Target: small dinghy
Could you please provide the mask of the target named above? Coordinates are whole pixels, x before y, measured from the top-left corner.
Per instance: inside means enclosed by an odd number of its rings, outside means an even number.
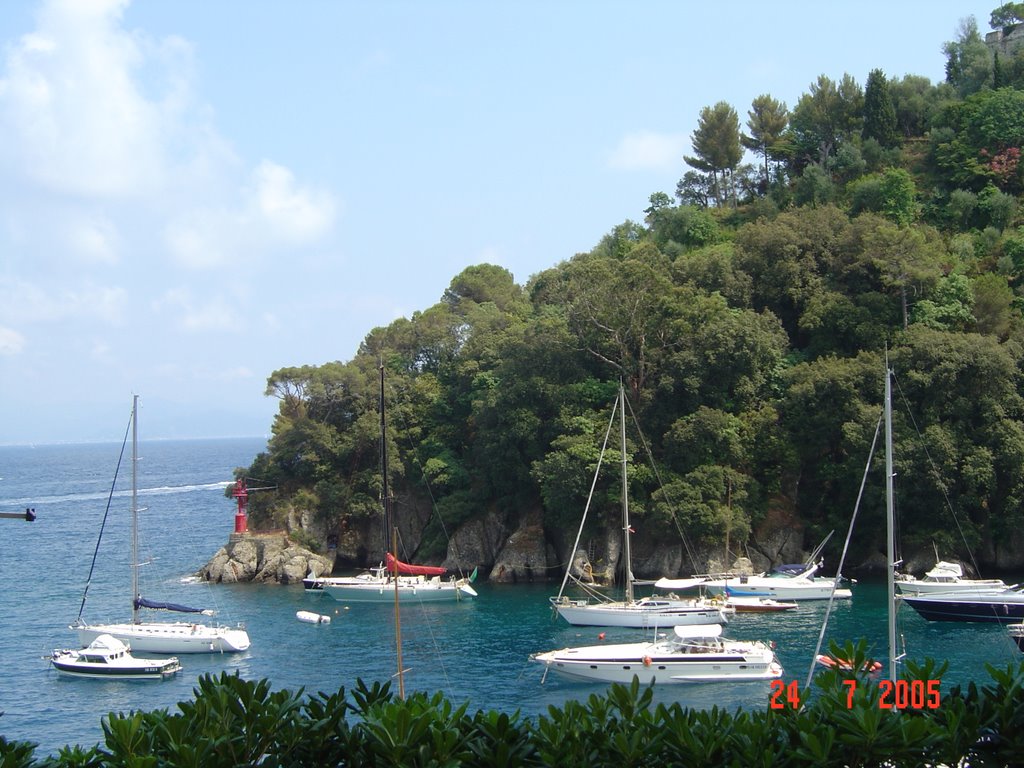
[[[321,624],[329,624],[331,620],[330,616],[318,614],[314,612],[301,610],[296,613],[296,618],[301,621],[308,623]]]
[[[101,679],[166,679],[174,676],[182,668],[177,657],[162,659],[137,658],[132,656],[128,645],[108,634],[103,634],[98,637],[83,650],[55,650],[49,658],[52,664],[60,673],[68,675]]]

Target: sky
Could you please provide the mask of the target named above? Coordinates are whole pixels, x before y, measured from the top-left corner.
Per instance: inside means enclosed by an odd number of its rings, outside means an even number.
[[[726,100],[744,121],[753,98],[766,93],[792,107],[822,73],[836,80],[849,73],[863,86],[870,71],[944,79],[943,42],[956,39],[962,19],[974,16],[983,35],[996,2],[756,2],[469,0],[173,0],[5,0],[0,18],[0,445],[120,440],[135,393],[140,396],[140,436],[145,439],[268,436],[279,401],[264,394],[267,378],[279,368],[350,360],[369,331],[432,306],[465,267],[487,263],[507,268],[519,284],[591,247],[625,220],[642,221],[651,193],[674,193],[701,109]]]

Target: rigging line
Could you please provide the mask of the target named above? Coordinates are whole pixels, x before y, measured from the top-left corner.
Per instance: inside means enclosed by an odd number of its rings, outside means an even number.
[[[109,514],[120,467],[123,459],[132,423],[134,417],[130,415],[115,469],[115,471],[96,543],[78,615],[78,619],[81,620],[90,584],[98,557],[98,552],[105,527]]]
[[[820,653],[827,627],[828,619],[831,614],[834,602],[834,596],[844,564],[862,498],[884,418],[884,411],[878,421],[865,467],[846,538],[840,559],[836,577],[833,581],[832,587],[815,650],[811,658],[805,689],[810,689],[816,660]]]
[[[581,521],[570,556],[570,563],[567,568],[557,596],[559,599],[563,596],[573,563],[575,563],[580,541],[591,504],[605,453],[608,445],[608,441],[612,430],[619,403],[620,398],[616,398],[615,404],[613,405],[601,450],[595,470],[591,486]]]
[[[651,449],[640,427],[638,418],[627,398],[624,398],[640,442],[643,447],[651,467],[663,493],[668,499],[672,515],[672,519],[689,558],[691,562],[693,572],[700,570],[697,564],[695,554],[677,518],[674,499],[670,498],[666,487],[662,480]]]
[[[905,394],[901,388],[898,380],[893,372],[893,377],[910,421],[914,428],[917,435],[921,442],[921,446],[930,466],[937,485],[956,526],[958,532],[976,573],[980,573],[973,549],[969,546],[962,526],[948,496],[945,484],[932,457],[919,426],[914,418]]]
[[[440,525],[445,539],[451,547],[457,561],[456,569],[460,577],[465,577],[462,565],[462,558],[458,548],[457,542],[450,537],[447,528],[441,515],[437,509],[437,502],[427,478],[426,469],[420,461],[415,448],[407,437],[410,430],[410,426],[403,413],[399,409],[399,418],[405,430],[402,435],[406,442],[414,464],[419,470],[425,488],[430,499],[431,510]],[[393,407],[389,412],[394,413]],[[406,552],[406,558],[410,557]]]

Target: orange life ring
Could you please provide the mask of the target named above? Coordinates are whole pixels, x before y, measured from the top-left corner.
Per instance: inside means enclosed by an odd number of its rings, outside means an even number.
[[[644,656],[642,660],[644,665],[645,666],[649,666],[652,664],[652,660],[650,656]]]

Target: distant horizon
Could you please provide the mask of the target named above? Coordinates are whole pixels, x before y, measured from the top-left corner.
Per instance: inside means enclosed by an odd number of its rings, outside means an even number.
[[[77,440],[34,442],[0,442],[0,448],[29,448],[90,445],[119,445],[122,440],[104,439],[95,439],[93,440]],[[273,435],[262,435],[213,436],[199,437],[139,437],[139,444],[161,442],[186,442],[244,440],[259,440],[268,441]]]

